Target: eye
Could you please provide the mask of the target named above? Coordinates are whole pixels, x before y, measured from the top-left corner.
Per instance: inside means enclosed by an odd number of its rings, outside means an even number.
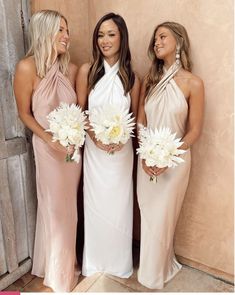
[[[109,36],[112,37],[116,36],[116,34],[112,33],[110,33]]]
[[[161,40],[165,38],[166,36],[163,35],[159,38],[161,38]]]
[[[103,34],[98,34],[98,38],[102,38],[103,36]]]

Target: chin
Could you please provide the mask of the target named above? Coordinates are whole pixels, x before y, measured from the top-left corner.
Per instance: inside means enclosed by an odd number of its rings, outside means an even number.
[[[58,53],[58,55],[64,54],[68,51],[66,50],[59,50]]]

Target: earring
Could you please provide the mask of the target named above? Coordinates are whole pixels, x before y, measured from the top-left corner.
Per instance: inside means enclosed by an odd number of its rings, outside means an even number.
[[[179,65],[180,63],[180,48],[178,45],[176,48],[176,64]]]

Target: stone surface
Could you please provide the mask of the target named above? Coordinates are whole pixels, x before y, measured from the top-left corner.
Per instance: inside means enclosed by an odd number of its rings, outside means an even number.
[[[84,292],[155,292],[225,292],[233,292],[234,288],[233,286],[215,278],[201,271],[199,271],[189,267],[183,266],[182,270],[169,282],[165,286],[163,290],[151,290],[141,285],[137,280],[137,270],[136,266],[132,276],[127,279],[123,279],[113,276],[99,273],[92,275],[94,276],[86,277],[80,276],[78,284],[73,291],[77,293]],[[52,292],[51,289],[43,285],[43,279],[35,277],[28,273],[5,290],[10,291],[20,290],[22,292]]]
[[[88,277],[80,276],[78,283],[78,284],[73,290],[73,292],[86,292],[91,286],[95,284],[95,282],[99,279],[102,274],[101,273],[97,273],[92,276]]]
[[[125,285],[123,284],[121,284],[117,281],[116,281],[105,275],[101,275],[97,281],[88,289],[88,292],[133,292],[136,290],[131,289]]]

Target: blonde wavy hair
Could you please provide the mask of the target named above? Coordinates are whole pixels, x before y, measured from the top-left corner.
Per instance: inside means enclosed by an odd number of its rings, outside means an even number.
[[[32,15],[29,26],[29,42],[30,46],[26,56],[33,56],[35,60],[37,75],[41,78],[45,77],[48,71],[57,58],[59,63],[59,69],[64,75],[68,75],[68,66],[70,58],[68,50],[66,53],[58,55],[58,58],[56,52],[57,54],[55,43],[56,34],[59,32],[61,19],[64,19],[67,25],[67,20],[63,15],[56,11],[52,10],[42,10]]]
[[[186,29],[180,24],[175,22],[171,22],[167,21],[160,24],[155,28],[149,44],[148,53],[149,57],[152,61],[151,66],[146,78],[147,80],[146,87],[146,91],[145,95],[147,96],[151,91],[156,84],[161,80],[163,73],[163,68],[164,64],[163,60],[157,58],[154,50],[155,40],[155,35],[158,29],[162,27],[169,29],[173,35],[179,48],[180,52],[180,59],[182,66],[182,68],[191,72],[192,64],[190,57],[190,43],[188,35]]]

